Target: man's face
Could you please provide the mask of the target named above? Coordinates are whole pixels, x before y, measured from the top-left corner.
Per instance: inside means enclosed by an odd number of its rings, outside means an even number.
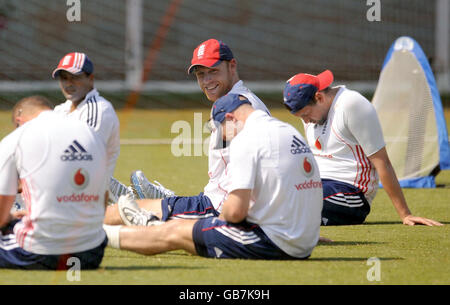
[[[211,68],[203,66],[196,66],[195,73],[199,86],[208,99],[213,102],[219,98],[227,94],[232,88],[234,84],[233,74],[235,73],[236,69],[236,61],[233,59],[231,62],[223,61],[218,65]]]
[[[78,74],[79,75],[72,74],[66,71],[60,71],[58,78],[60,88],[62,92],[66,99],[70,100],[75,103],[81,102],[85,97],[88,92],[92,90],[93,86],[93,75],[88,75],[84,73]]]
[[[227,142],[231,141],[243,128],[244,126],[244,122],[237,120],[235,116],[231,113],[227,113],[224,121],[221,123],[222,133],[223,140]]]
[[[327,119],[329,108],[326,107],[326,103],[324,101],[324,97],[321,93],[320,95],[316,93],[316,103],[307,105],[300,110],[296,113],[294,115],[301,118],[305,123],[311,123],[321,125],[323,125]]]

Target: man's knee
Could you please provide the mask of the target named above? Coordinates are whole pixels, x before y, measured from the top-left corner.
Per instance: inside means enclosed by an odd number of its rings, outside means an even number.
[[[183,249],[188,251],[192,253],[192,249],[194,249],[193,234],[192,235],[194,225],[197,220],[175,219],[166,222],[164,225],[165,226],[163,234],[165,234],[165,239],[171,249]]]

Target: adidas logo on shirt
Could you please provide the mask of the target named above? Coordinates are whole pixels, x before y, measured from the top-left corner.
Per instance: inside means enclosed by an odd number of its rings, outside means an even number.
[[[92,155],[88,153],[78,141],[74,140],[70,146],[65,150],[63,155],[61,156],[61,160],[64,161],[92,161],[93,159]]]
[[[291,146],[291,153],[294,154],[311,153],[311,151],[307,145],[302,141],[294,135],[293,138]]]

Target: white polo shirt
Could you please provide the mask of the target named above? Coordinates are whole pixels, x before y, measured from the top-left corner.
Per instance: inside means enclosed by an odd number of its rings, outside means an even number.
[[[362,190],[370,204],[378,190],[379,179],[375,169],[368,157],[377,152],[385,146],[381,127],[374,106],[363,96],[357,92],[340,86],[329,111],[327,121],[322,125],[310,123],[304,124],[306,137],[318,164],[322,178],[335,180],[348,183]]]
[[[120,150],[120,129],[119,120],[111,103],[98,94],[98,92],[95,88],[87,94],[85,98],[77,107],[74,111],[70,112],[72,104],[72,101],[68,100],[54,108],[54,112],[62,114],[67,117],[75,118],[87,123],[99,136],[106,146],[108,163],[108,173],[112,178]]]
[[[210,139],[208,158],[208,169],[209,181],[204,189],[204,193],[211,201],[215,209],[220,213],[222,204],[226,199],[228,195],[228,189],[229,181],[227,177],[228,173],[227,167],[229,163],[229,146],[221,149],[214,149],[215,143],[217,143],[217,137],[221,135],[216,131],[212,131]],[[253,108],[261,110],[270,115],[269,111],[263,102],[247,88],[244,85],[242,80],[239,80],[232,88],[228,94],[238,94],[246,97],[252,104]]]
[[[231,141],[230,150],[230,163],[228,167],[231,182],[228,190],[248,189],[252,190],[250,206],[248,212],[247,221],[258,224],[269,238],[280,248],[289,255],[302,258],[309,256],[318,242],[323,201],[322,185],[318,167],[310,150],[302,136],[295,128],[268,115],[262,111],[258,110],[252,113],[246,121],[243,130]]]
[[[37,117],[18,128],[3,139],[0,143],[0,195],[13,195],[17,193],[19,178],[23,189],[22,193],[28,214],[14,228],[17,242],[21,248],[36,254],[56,254],[73,253],[95,248],[105,239],[105,233],[102,228],[105,206],[105,192],[107,188],[105,148],[103,143],[85,123],[78,120],[63,117],[51,111],[44,111]]]

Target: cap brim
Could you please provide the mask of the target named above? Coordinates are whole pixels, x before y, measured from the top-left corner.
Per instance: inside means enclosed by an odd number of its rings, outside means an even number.
[[[58,75],[60,71],[65,71],[75,75],[81,74],[84,71],[82,70],[75,71],[74,69],[57,68],[56,68],[52,73],[52,77],[55,79]]]
[[[331,71],[329,70],[325,70],[325,71],[317,75],[317,77],[319,80],[319,86],[318,91],[320,91],[328,87],[333,83],[334,77]]]
[[[222,62],[221,60],[211,59],[207,60],[202,60],[195,63],[191,65],[188,69],[188,74],[191,74],[196,66],[202,66],[210,68],[214,67],[218,65]]]

